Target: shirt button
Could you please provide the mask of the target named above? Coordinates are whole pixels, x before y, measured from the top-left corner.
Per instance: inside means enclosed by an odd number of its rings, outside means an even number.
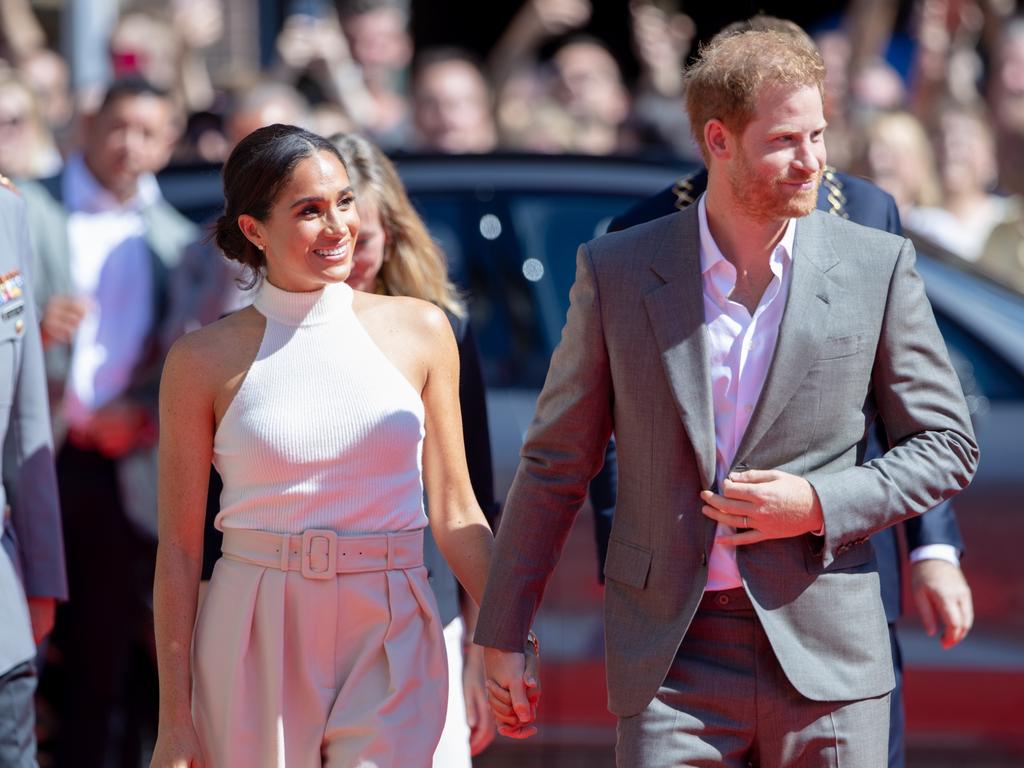
[[[720,594],[715,598],[717,603],[721,606],[725,606],[729,604],[729,597],[724,594]]]
[[[743,406],[744,410],[744,411],[748,413],[752,412],[753,408],[753,406],[749,404]]]

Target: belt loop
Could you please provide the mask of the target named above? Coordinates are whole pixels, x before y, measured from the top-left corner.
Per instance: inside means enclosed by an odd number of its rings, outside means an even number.
[[[386,536],[387,544],[387,559],[386,568],[391,571],[395,566],[395,538],[393,534],[387,532]]]
[[[284,534],[280,536],[280,569],[285,572],[289,572],[290,550],[290,544],[291,536],[288,534]]]

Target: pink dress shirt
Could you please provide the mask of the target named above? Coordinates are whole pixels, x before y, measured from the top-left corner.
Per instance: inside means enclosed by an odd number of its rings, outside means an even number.
[[[710,368],[716,443],[716,478],[719,489],[730,469],[763,387],[773,356],[789,290],[796,221],[791,219],[769,260],[773,277],[752,315],[743,305],[729,299],[736,285],[736,269],[722,254],[709,231],[705,195],[698,202],[700,249],[705,323],[708,329]],[[735,530],[719,522],[709,560],[708,591],[724,590],[743,586],[737,566],[735,547],[722,543],[721,537],[733,534]]]

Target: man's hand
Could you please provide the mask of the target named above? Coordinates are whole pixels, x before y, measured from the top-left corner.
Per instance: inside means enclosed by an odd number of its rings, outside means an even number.
[[[964,639],[972,627],[974,618],[972,594],[961,569],[950,562],[938,559],[925,559],[911,564],[912,593],[924,626],[929,636],[934,636],[939,629],[938,620],[942,622],[941,646],[946,649],[951,648]]]
[[[498,725],[498,733],[513,738],[525,739],[537,732],[536,726],[531,725],[536,718],[536,711],[541,692],[538,672],[540,659],[528,649],[525,654],[485,647],[484,658],[487,679],[486,684],[489,703]]]
[[[466,654],[463,675],[463,682],[467,721],[470,731],[470,749],[472,757],[478,755],[491,744],[495,735],[495,721],[488,704],[483,647],[471,644]]]
[[[55,295],[47,303],[43,310],[41,321],[41,333],[44,346],[49,346],[54,343],[61,344],[70,344],[79,325],[91,306],[85,298],[67,295]]]
[[[725,543],[739,546],[776,538],[787,538],[821,530],[824,524],[822,510],[816,493],[810,483],[804,478],[777,470],[748,470],[744,472],[733,473],[723,481],[722,495],[707,491],[701,493],[703,515],[742,531],[722,539]]]
[[[37,646],[49,635],[53,628],[55,621],[56,599],[51,597],[28,597],[28,605],[34,641]]]
[[[590,0],[531,0],[525,7],[526,11],[532,15],[536,23],[545,34],[553,37],[585,26],[592,14],[592,6]]]

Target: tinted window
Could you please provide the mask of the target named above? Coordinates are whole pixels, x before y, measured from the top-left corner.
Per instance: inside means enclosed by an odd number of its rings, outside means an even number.
[[[978,399],[993,401],[1024,399],[1024,379],[1004,360],[995,352],[956,322],[936,308],[936,319],[945,340],[953,364],[973,412],[985,404]]]
[[[575,274],[575,256],[578,245],[604,232],[610,219],[636,202],[637,197],[622,195],[552,194],[504,192],[481,194],[470,191],[413,194],[413,201],[434,237],[446,251],[453,280],[467,293],[473,326],[480,346],[485,379],[490,387],[536,389],[542,386],[551,352],[559,340],[568,304],[568,293]]]

